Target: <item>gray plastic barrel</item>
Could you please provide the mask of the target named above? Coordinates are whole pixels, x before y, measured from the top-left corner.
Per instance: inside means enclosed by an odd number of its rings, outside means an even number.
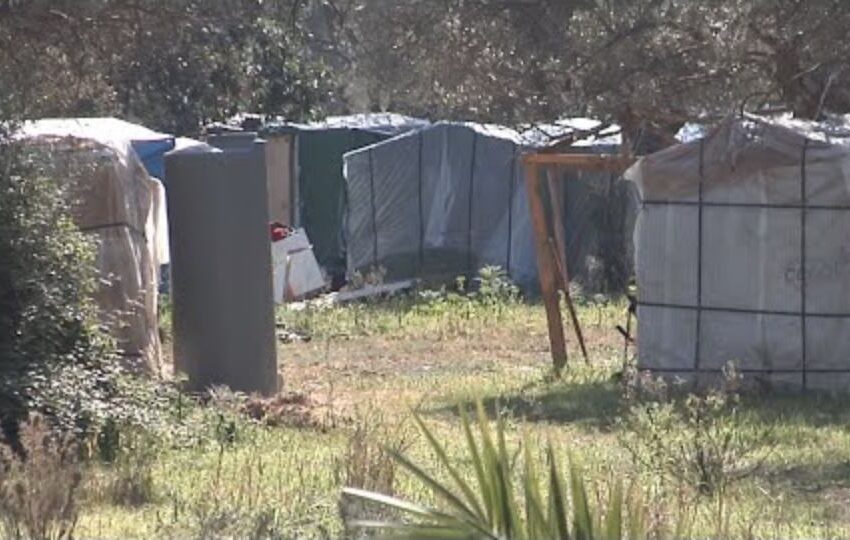
[[[207,146],[172,152],[165,156],[167,202],[171,253],[175,368],[188,376],[192,390],[204,390],[214,385],[226,385],[234,390],[269,395],[277,392],[278,382],[272,285],[272,269],[269,238],[264,153],[260,142],[241,150],[223,151]]]

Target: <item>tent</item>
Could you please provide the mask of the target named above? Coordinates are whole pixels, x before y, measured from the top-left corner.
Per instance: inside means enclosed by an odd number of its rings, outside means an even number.
[[[619,143],[618,128],[587,136],[585,128],[605,127],[589,119],[581,127],[565,123],[539,128],[520,134],[504,127],[465,123],[442,122],[345,154],[348,209],[345,230],[348,274],[364,273],[376,267],[384,268],[388,280],[418,278],[435,281],[449,281],[460,275],[471,277],[483,266],[501,266],[524,290],[535,291],[537,286],[536,256],[520,155],[523,151],[542,147],[554,139],[568,139],[569,152],[617,152]],[[615,180],[606,175],[573,173],[576,177],[559,199],[566,215],[565,228],[570,264],[580,269],[579,260],[595,250],[596,226],[588,221],[596,216],[586,208],[605,205],[605,199],[592,201],[594,190],[608,193]]]
[[[423,277],[444,281],[462,275],[472,276],[483,265],[499,265],[521,282],[530,283],[536,280],[532,237],[521,173],[519,135],[512,130],[475,124],[440,122],[427,128],[349,153],[345,156],[348,208],[345,230],[348,273],[383,267],[389,280]]]
[[[639,297],[638,314],[639,367],[661,373],[711,380],[729,362],[735,362],[739,371],[773,385],[809,388],[846,388],[850,381],[850,238],[846,232],[850,227],[850,118],[842,118],[824,123],[808,123],[784,117],[771,119],[749,116],[728,118],[706,136],[642,158],[625,175],[639,187],[641,207],[634,236]]]
[[[259,133],[268,141],[267,160],[273,161],[273,169],[282,172],[280,182],[292,186],[287,191],[288,214],[277,221],[305,228],[319,263],[332,275],[341,276],[345,269],[345,255],[340,236],[345,204],[345,183],[342,173],[344,153],[407,131],[427,125],[426,121],[389,113],[373,113],[328,118],[324,121],[310,124],[278,123],[265,126]],[[298,182],[290,181],[294,177]]]
[[[103,320],[112,329],[124,358],[137,361],[151,373],[162,373],[158,332],[157,298],[158,240],[166,236],[157,217],[161,215],[159,205],[162,187],[159,181],[150,177],[138,156],[121,121],[51,120],[28,122],[21,128],[20,137],[30,146],[44,155],[49,165],[47,172],[66,183],[74,220],[81,230],[96,237],[98,241],[97,266],[103,280],[96,298]]]
[[[128,141],[150,175],[161,180],[163,176],[163,157],[165,153],[173,149],[175,145],[175,138],[170,135],[159,133],[139,125],[115,118],[105,117],[106,118],[43,119],[31,124],[27,129],[40,131],[56,136],[75,136],[81,134],[94,134],[98,137],[106,133],[110,137]]]

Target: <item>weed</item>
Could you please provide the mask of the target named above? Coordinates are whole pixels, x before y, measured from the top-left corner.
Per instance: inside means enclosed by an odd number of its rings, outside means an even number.
[[[154,502],[156,497],[152,473],[152,469],[158,452],[158,447],[149,434],[139,430],[125,432],[119,453],[116,460],[110,465],[109,480],[106,487],[108,499],[114,505],[137,507]]]
[[[5,537],[17,540],[63,540],[72,538],[78,517],[77,496],[82,477],[78,459],[79,451],[72,439],[52,432],[42,417],[34,415],[20,427],[20,442],[23,453],[16,453],[7,447],[2,447],[2,475],[0,479],[0,517]]]
[[[343,485],[355,488],[392,495],[396,494],[397,465],[393,455],[405,451],[409,446],[409,439],[403,424],[393,427],[388,426],[380,412],[367,414],[355,427],[348,439],[346,450],[341,464]],[[344,525],[356,520],[368,520],[391,519],[397,513],[383,509],[376,509],[357,500],[343,497],[339,502],[339,511]],[[357,531],[347,527],[346,537],[355,537]]]
[[[768,455],[764,448],[770,440],[770,429],[759,426],[746,426],[739,417],[739,393],[740,377],[731,363],[724,370],[724,378],[719,384],[699,392],[684,392],[681,387],[672,386],[663,380],[644,376],[627,383],[627,398],[632,405],[625,421],[626,432],[621,440],[636,462],[651,472],[682,482],[696,490],[701,495],[723,495],[730,484],[753,474]]]
[[[475,280],[477,287],[475,294],[475,299],[486,304],[498,307],[515,302],[519,299],[519,289],[510,279],[508,275],[504,270],[497,266],[487,266],[479,270],[478,276]]]

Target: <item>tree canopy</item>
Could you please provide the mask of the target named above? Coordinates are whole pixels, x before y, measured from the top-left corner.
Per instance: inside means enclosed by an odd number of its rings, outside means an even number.
[[[572,114],[588,114],[621,122],[625,127],[650,126],[667,131],[687,120],[721,115],[742,108],[785,107],[799,116],[813,118],[827,111],[850,112],[850,44],[845,35],[850,25],[850,3],[842,0],[462,0],[43,0],[0,0],[0,84],[7,101],[29,115],[119,114],[171,132],[193,133],[204,123],[244,111],[304,120],[328,112],[388,110],[437,118],[456,118],[517,124]]]
[[[139,120],[154,128],[180,134],[197,132],[203,124],[244,110],[304,119],[319,113],[331,90],[331,77],[319,63],[304,58],[306,32],[300,26],[300,1],[275,0],[0,0],[0,85],[9,105],[27,117],[115,114]]]

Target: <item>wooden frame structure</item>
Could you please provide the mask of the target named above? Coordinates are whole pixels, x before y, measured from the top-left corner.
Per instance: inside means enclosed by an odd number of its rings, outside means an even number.
[[[604,171],[621,174],[635,161],[634,157],[626,155],[605,155],[550,153],[527,153],[523,157],[527,191],[534,230],[540,287],[546,311],[550,346],[554,369],[557,375],[566,366],[568,358],[558,290],[563,292],[584,359],[588,361],[587,351],[569,291],[569,275],[567,266],[563,216],[561,205],[552,205],[551,217],[547,214],[541,191],[541,171],[546,173],[546,187],[552,200],[561,200],[562,185],[557,176],[550,174],[552,168],[569,168],[587,171]]]

